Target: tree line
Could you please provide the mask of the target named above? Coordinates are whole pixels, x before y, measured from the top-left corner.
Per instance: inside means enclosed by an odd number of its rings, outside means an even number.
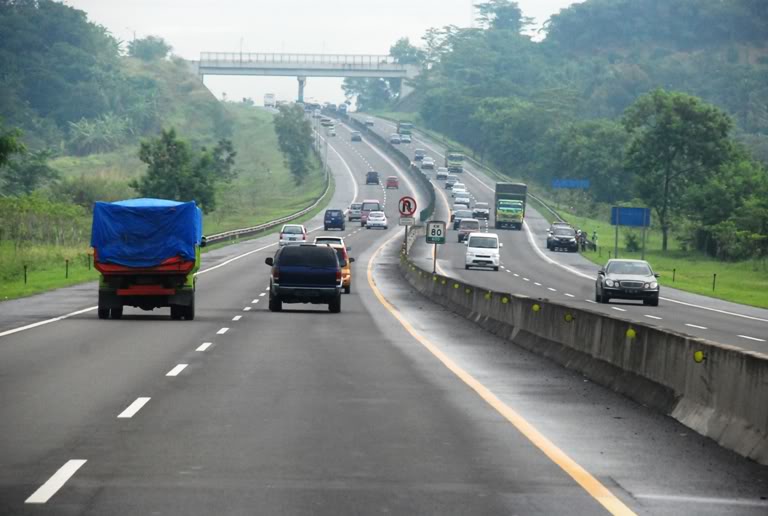
[[[691,247],[726,260],[768,255],[768,177],[759,157],[768,160],[768,62],[758,51],[768,40],[765,3],[748,0],[589,0],[563,10],[545,25],[546,39],[537,43],[527,34],[530,24],[515,1],[493,0],[478,4],[478,28],[443,27],[428,30],[419,47],[402,38],[391,47],[391,56],[420,64],[423,71],[413,83],[420,118],[426,126],[452,137],[512,177],[520,177],[546,188],[556,178],[590,179],[587,201],[593,207],[608,204],[640,204],[651,207],[667,248],[670,231]],[[392,108],[399,99],[378,82],[375,88],[348,82],[349,93],[362,95],[362,108]]]

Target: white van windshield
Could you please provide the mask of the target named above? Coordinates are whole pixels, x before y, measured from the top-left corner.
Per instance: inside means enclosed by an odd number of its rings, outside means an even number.
[[[496,249],[498,246],[498,239],[491,237],[486,237],[474,236],[469,239],[468,247],[481,248]]]

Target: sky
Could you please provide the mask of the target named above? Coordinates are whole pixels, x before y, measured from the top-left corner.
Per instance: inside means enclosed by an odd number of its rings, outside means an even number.
[[[390,46],[401,37],[407,37],[416,45],[427,29],[451,24],[463,27],[471,26],[475,15],[472,0],[139,0],[65,0],[64,3],[86,12],[90,21],[104,26],[117,38],[124,41],[153,35],[163,37],[173,48],[173,53],[187,59],[198,60],[201,52],[265,52],[363,54],[388,54]],[[265,93],[275,93],[278,99],[293,100],[297,94],[297,79],[290,77],[249,77],[207,76],[205,85],[220,99],[225,92],[228,99],[252,98],[260,105]],[[344,100],[341,84],[342,79],[308,77],[305,95],[317,100],[338,103]],[[539,25],[561,9],[582,0],[518,0],[525,16],[532,17]]]

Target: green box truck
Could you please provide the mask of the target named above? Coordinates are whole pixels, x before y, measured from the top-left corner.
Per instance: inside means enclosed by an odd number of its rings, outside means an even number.
[[[463,171],[464,154],[460,151],[451,149],[447,149],[445,156],[445,167],[447,167],[449,173],[462,173]]]
[[[518,230],[522,229],[525,213],[527,190],[527,185],[520,183],[496,183],[495,192],[494,210],[495,214],[495,229],[513,228]]]

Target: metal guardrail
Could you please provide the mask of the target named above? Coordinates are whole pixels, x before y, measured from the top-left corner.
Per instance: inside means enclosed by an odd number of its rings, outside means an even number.
[[[206,242],[210,244],[228,240],[238,239],[241,237],[251,236],[262,232],[284,223],[292,221],[310,212],[318,206],[327,195],[330,189],[330,175],[326,175],[326,187],[323,193],[317,198],[313,204],[302,210],[293,214],[255,226],[233,230],[206,236]]]
[[[394,57],[387,55],[332,54],[294,53],[253,53],[231,52],[201,52],[200,57],[200,62],[204,67],[206,63],[231,63],[296,64],[357,65],[376,67],[380,65],[399,65]]]

